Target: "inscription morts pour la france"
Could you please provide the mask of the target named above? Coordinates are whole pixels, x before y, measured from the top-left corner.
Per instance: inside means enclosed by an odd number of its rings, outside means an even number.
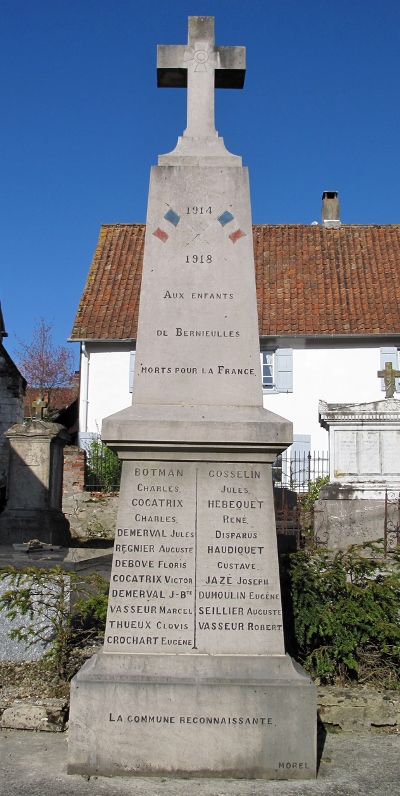
[[[158,47],[158,85],[188,87],[188,124],[174,151],[159,157],[159,164],[151,170],[132,406],[103,421],[102,437],[122,458],[122,477],[104,648],[74,678],[71,694],[69,772],[102,774],[306,778],[315,777],[316,715],[315,688],[301,668],[285,655],[271,475],[271,462],[291,441],[291,424],[262,408],[262,398],[248,175],[239,157],[229,153],[214,127],[214,88],[243,87],[245,63],[244,47],[215,47],[213,17],[189,17],[188,45]]]

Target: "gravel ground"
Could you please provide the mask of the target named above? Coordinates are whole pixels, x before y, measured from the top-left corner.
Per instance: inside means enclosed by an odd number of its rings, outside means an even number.
[[[69,701],[70,683],[60,682],[55,674],[39,660],[18,662],[0,661],[0,717],[5,708],[9,707],[15,699],[28,699],[60,698],[66,697]],[[90,645],[81,650],[75,650],[74,657],[71,661],[71,666],[74,671],[78,670],[89,657],[99,650],[98,646]]]
[[[274,782],[258,780],[180,780],[169,778],[116,778],[93,777],[89,779],[76,775],[67,775],[67,733],[41,733],[14,730],[10,731],[1,730],[0,735],[0,775],[2,796],[63,796],[194,796],[275,796],[397,796],[400,792],[400,740],[398,736],[372,733],[328,735],[325,740],[317,779],[313,781],[284,781]]]
[[[37,662],[30,662],[13,663],[11,662],[0,662],[0,709],[2,710],[11,704],[14,699],[33,698],[31,699],[59,696],[64,696],[64,694],[55,693],[59,688],[57,678],[49,674],[48,670]],[[69,691],[69,685],[65,685],[65,690],[67,694]]]

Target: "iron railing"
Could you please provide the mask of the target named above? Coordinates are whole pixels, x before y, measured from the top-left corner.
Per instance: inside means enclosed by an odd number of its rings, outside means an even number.
[[[86,455],[85,482],[85,491],[114,493],[119,491],[120,487],[121,471],[122,463],[118,458],[116,454],[101,441],[99,437],[93,437],[92,441],[85,445]]]
[[[388,551],[389,552],[396,550],[400,543],[400,493],[392,491],[386,490],[385,495],[384,520],[384,547],[385,557]]]
[[[278,456],[273,465],[273,478],[275,486],[286,488],[299,493],[305,493],[309,491],[310,484],[320,478],[324,478],[329,476],[329,456],[328,452],[316,452],[302,453],[296,452],[290,453],[290,450]]]

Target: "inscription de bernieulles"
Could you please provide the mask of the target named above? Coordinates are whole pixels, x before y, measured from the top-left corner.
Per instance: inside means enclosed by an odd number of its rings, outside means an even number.
[[[106,651],[127,652],[133,648],[155,652],[162,648],[185,648],[185,652],[208,652],[216,647],[221,654],[242,648],[255,652],[262,651],[275,635],[280,637],[283,633],[279,585],[274,567],[270,564],[262,521],[266,473],[263,465],[231,465],[224,470],[204,462],[187,462],[171,467],[149,462],[132,462],[129,477],[131,492],[120,511],[123,521],[117,530],[105,643]]]
[[[158,197],[147,223],[152,233],[147,239],[146,257],[150,258],[152,268],[143,271],[143,290],[153,297],[151,305],[141,301],[135,371],[135,401],[161,402],[160,392],[166,403],[213,403],[218,395],[217,403],[229,404],[233,394],[240,405],[247,405],[249,396],[257,394],[257,403],[261,403],[260,365],[255,356],[249,354],[259,344],[255,313],[250,322],[247,309],[249,290],[255,306],[254,285],[244,280],[243,265],[248,250],[252,254],[250,218],[241,205],[235,205],[234,183],[228,187],[223,179],[220,185],[213,185],[214,201],[210,204],[200,198],[195,205],[190,194],[193,189],[190,183],[175,183],[175,174],[166,194]],[[164,388],[160,391],[159,376]],[[142,337],[143,327],[147,334]]]

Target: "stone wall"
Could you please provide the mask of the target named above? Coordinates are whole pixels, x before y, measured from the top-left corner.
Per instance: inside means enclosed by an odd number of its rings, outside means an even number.
[[[63,492],[63,496],[67,496],[84,491],[85,483],[86,451],[76,446],[69,445],[64,448]]]
[[[384,500],[360,499],[349,500],[341,499],[320,499],[314,504],[314,538],[317,546],[325,546],[332,551],[345,550],[351,545],[375,541],[384,537],[385,529],[385,505]],[[391,513],[393,509],[391,505]]]
[[[337,729],[349,732],[353,731],[368,730],[382,728],[391,729],[398,732],[400,728],[400,693],[396,691],[383,691],[355,688],[343,688],[325,687],[318,689],[318,698],[317,698],[319,718],[321,722],[327,730]]]
[[[84,540],[113,539],[115,534],[118,503],[119,497],[81,491],[76,491],[63,495],[63,511],[70,524],[70,531],[73,538]]]
[[[0,344],[0,508],[5,500],[7,486],[9,465],[9,445],[8,440],[4,437],[4,432],[14,424],[22,422],[24,417],[24,399],[26,383],[16,366],[2,344]]]
[[[104,493],[93,493],[85,491],[86,451],[76,446],[67,446],[64,451],[63,503],[62,509],[70,524],[72,538],[84,540],[113,539],[115,534],[118,502],[118,496],[110,496]]]

